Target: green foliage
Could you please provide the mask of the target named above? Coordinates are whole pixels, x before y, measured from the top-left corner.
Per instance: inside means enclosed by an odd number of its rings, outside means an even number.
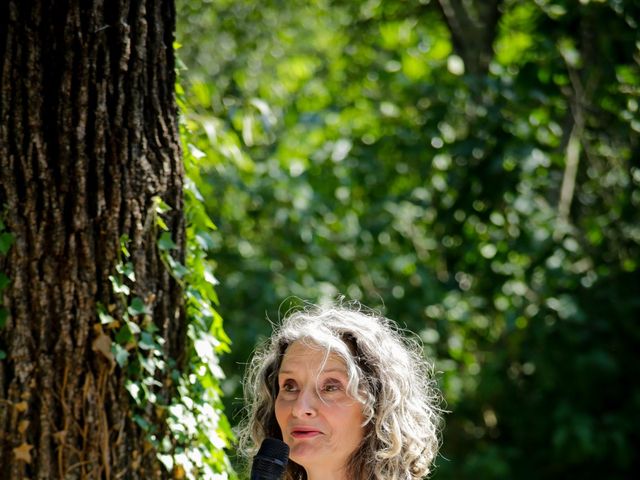
[[[169,425],[175,442],[181,447],[171,455],[162,455],[162,459],[168,467],[174,464],[182,465],[188,479],[208,479],[237,478],[224,451],[231,446],[234,436],[223,410],[220,383],[225,377],[219,365],[219,356],[229,351],[230,340],[224,332],[222,318],[216,310],[218,300],[215,288],[217,281],[213,275],[211,262],[206,257],[211,245],[210,233],[215,227],[205,210],[202,197],[198,190],[198,160],[190,151],[190,141],[192,134],[186,125],[180,125],[186,176],[185,181],[184,206],[187,222],[186,238],[187,248],[185,266],[171,258],[170,251],[176,246],[166,231],[160,235],[158,245],[170,270],[178,281],[182,282],[185,290],[187,315],[189,322],[187,333],[190,345],[187,357],[188,371],[182,373],[178,381],[178,394],[170,408]],[[167,206],[159,205],[160,211]]]
[[[177,386],[177,392],[168,408],[167,423],[171,434],[159,443],[159,457],[169,471],[188,479],[211,479],[236,478],[225,452],[233,440],[233,434],[223,411],[219,383],[225,377],[219,366],[218,356],[229,351],[228,345],[230,341],[223,330],[222,319],[214,307],[218,302],[214,287],[217,283],[212,274],[212,269],[206,257],[206,253],[211,243],[209,239],[210,232],[215,226],[206,213],[194,179],[197,161],[189,151],[190,132],[185,126],[181,127],[186,175],[185,184],[184,206],[187,223],[186,237],[187,243],[186,261],[184,265],[174,258],[171,253],[177,246],[161,216],[172,208],[158,198],[156,202],[156,224],[161,231],[157,244],[165,265],[172,275],[184,288],[188,323],[187,331],[188,345],[186,371],[179,371],[173,364],[172,377]],[[163,340],[156,336],[142,332],[140,346],[147,351],[147,362],[142,365],[148,375],[145,379],[151,378],[157,365],[152,356]],[[132,381],[129,391],[134,399],[148,401],[145,397],[144,382],[140,385]],[[147,308],[141,299],[133,299],[127,310],[130,314],[144,314]]]
[[[481,75],[466,74],[464,61],[435,2],[348,2],[327,0],[280,2],[200,2],[183,0],[179,30],[188,71],[188,123],[192,128],[191,153],[200,159],[197,185],[219,228],[210,239],[223,311],[235,350],[223,359],[225,399],[240,398],[241,368],[257,341],[272,329],[265,317],[277,318],[293,296],[318,301],[342,293],[384,310],[390,317],[420,333],[428,356],[435,358],[450,411],[437,478],[626,478],[637,464],[640,394],[632,367],[638,362],[640,259],[640,171],[636,157],[640,140],[639,10],[634,2],[503,1],[488,71]],[[227,412],[242,408],[228,400]]]
[[[162,346],[165,340],[157,333],[158,329],[152,320],[151,311],[144,299],[130,294],[136,280],[133,265],[129,260],[128,238],[124,235],[121,239],[121,259],[116,266],[116,274],[109,276],[113,291],[121,302],[121,307],[98,305],[99,330],[101,333],[103,328],[114,332],[114,341],[111,345],[111,352],[116,363],[127,372],[127,382],[125,386],[130,395],[134,405],[133,418],[140,427],[149,432],[150,438],[157,444],[158,429],[145,418],[148,407],[166,407],[154,392],[162,385],[155,379],[157,371],[165,371],[167,367],[163,357]],[[121,312],[117,319],[111,315]]]

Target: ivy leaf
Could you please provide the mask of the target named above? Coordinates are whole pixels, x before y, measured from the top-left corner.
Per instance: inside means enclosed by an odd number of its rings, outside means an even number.
[[[153,199],[155,204],[155,211],[159,214],[163,214],[173,209],[172,208],[172,207],[162,200],[159,196],[155,196]]]
[[[158,246],[161,250],[166,251],[177,248],[177,244],[172,240],[171,235],[169,232],[163,232],[160,237],[158,241]]]
[[[134,297],[130,304],[128,308],[128,313],[132,316],[145,315],[151,315],[151,310],[144,302],[140,297]]]
[[[117,362],[120,367],[124,367],[128,362],[129,352],[124,348],[120,345],[115,342],[112,346],[116,362]]]
[[[128,382],[125,387],[137,404],[140,404],[140,398],[139,394],[140,392],[140,388],[138,384],[134,382]]]
[[[121,252],[128,258],[130,255],[127,246],[129,242],[129,236],[125,234],[120,237],[120,244]]]
[[[0,254],[5,255],[9,250],[14,241],[14,237],[11,233],[5,232],[1,233],[0,234]]]
[[[219,280],[213,275],[212,269],[210,265],[205,265],[204,275],[204,279],[212,285],[215,286],[219,284]]]
[[[100,323],[104,325],[115,322],[117,320],[114,318],[106,312],[102,311],[101,313],[99,310],[98,315],[99,320],[100,318]]]
[[[166,213],[172,209],[172,207],[163,201],[159,196],[155,196],[153,199],[155,205],[156,219],[156,225],[160,227],[163,231],[168,231],[169,229],[161,215]]]
[[[151,350],[157,348],[158,345],[156,343],[153,339],[153,336],[149,333],[145,332],[142,332],[140,341],[138,345],[140,349],[147,350]]]
[[[123,294],[128,296],[130,294],[130,290],[128,286],[122,283],[122,281],[118,278],[112,275],[108,277],[110,281],[111,281],[114,292],[115,293],[123,293]]]
[[[152,334],[158,331],[160,329],[152,322],[150,321],[145,324],[144,325],[144,330],[149,333]],[[159,339],[160,340],[161,336]]]
[[[101,331],[100,332],[97,337],[92,344],[92,350],[97,353],[101,354],[110,364],[112,369],[115,367],[115,359],[112,353],[112,342],[110,337]]]
[[[134,420],[143,430],[148,431],[150,428],[150,423],[141,416],[139,415],[134,415],[133,418]]]
[[[170,230],[169,229],[165,222],[162,218],[158,216],[156,219],[156,223],[162,230],[166,231]]]
[[[127,326],[131,333],[135,336],[140,334],[141,330],[139,325],[132,321],[126,321]]]
[[[174,259],[169,255],[167,255],[167,261],[170,267],[171,271],[179,280],[189,273],[189,270],[182,264]]]
[[[118,345],[125,345],[131,341],[134,337],[132,332],[128,325],[128,324],[132,322],[126,322],[128,323],[118,330],[115,339]]]
[[[133,282],[137,281],[136,280],[135,274],[133,266],[131,262],[128,262],[123,265],[119,263],[116,267],[116,270],[123,275]]]
[[[114,322],[116,320],[108,313],[103,305],[99,303],[97,307],[98,309],[98,316],[100,320],[101,324],[109,324]]]
[[[0,272],[0,292],[6,288],[9,285],[10,281],[9,277],[5,274],[2,272]]]
[[[174,471],[174,463],[173,458],[171,455],[165,454],[158,454],[158,459],[162,462],[166,469],[170,472]],[[181,476],[174,476],[174,478],[185,478],[185,474]]]
[[[196,160],[200,160],[201,158],[206,157],[206,153],[199,149],[194,145],[190,143],[187,145],[189,146],[189,150],[191,154]]]
[[[30,421],[28,420],[21,420],[18,427],[18,431],[19,433],[23,433],[27,430],[30,423]]]
[[[195,239],[203,250],[209,250],[215,247],[211,234],[207,232],[197,231],[195,235]]]
[[[33,447],[34,446],[29,444],[25,442],[19,446],[12,449],[16,459],[17,460],[23,461],[27,463],[31,463],[31,456],[30,452]]]

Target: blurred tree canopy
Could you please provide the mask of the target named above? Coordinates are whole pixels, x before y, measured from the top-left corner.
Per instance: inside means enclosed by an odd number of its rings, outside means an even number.
[[[422,337],[427,355],[435,359],[448,410],[443,451],[435,475],[438,479],[621,478],[639,467],[640,388],[636,373],[640,335],[640,161],[640,4],[630,0],[424,0],[420,1],[276,0],[180,0],[178,35],[185,72],[193,155],[200,161],[199,188],[218,227],[212,244],[222,312],[234,351],[223,359],[228,416],[237,421],[243,366],[257,341],[272,330],[268,321],[303,299],[316,302],[342,294],[376,308]]]

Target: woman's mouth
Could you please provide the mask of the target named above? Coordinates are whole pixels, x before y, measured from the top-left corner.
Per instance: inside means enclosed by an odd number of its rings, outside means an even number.
[[[300,439],[313,438],[321,434],[322,433],[318,430],[312,429],[295,429],[291,431],[291,435],[293,438]]]

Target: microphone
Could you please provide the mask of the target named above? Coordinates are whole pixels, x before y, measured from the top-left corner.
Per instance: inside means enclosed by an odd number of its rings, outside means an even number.
[[[282,441],[274,438],[265,438],[262,443],[257,454],[254,458],[251,471],[251,480],[280,480],[284,473],[288,461],[289,449],[288,445]]]

